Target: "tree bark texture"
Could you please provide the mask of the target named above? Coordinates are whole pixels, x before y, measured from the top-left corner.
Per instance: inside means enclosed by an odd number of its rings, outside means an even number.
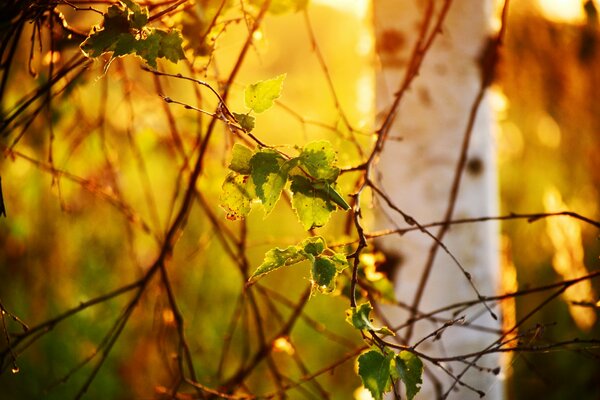
[[[482,86],[481,58],[491,33],[492,2],[488,0],[454,0],[450,5],[431,48],[426,52],[418,74],[403,96],[378,166],[381,187],[397,206],[421,224],[444,220],[450,214],[452,219],[497,215],[497,178],[492,131],[492,114],[485,94],[477,110],[459,183],[456,205],[449,211],[452,188],[456,183],[457,167],[468,130],[469,119]],[[402,236],[389,236],[379,241],[378,245],[396,266],[394,275],[397,299],[425,313],[458,302],[477,299],[477,295],[465,275],[442,248],[437,249],[428,278],[423,277],[435,242],[424,233],[416,231]],[[376,83],[377,110],[380,120],[386,114],[406,75],[413,52],[423,26],[427,19],[429,2],[424,0],[375,0],[373,9],[378,60]],[[451,226],[444,234],[441,227],[428,228],[433,235],[442,237],[442,242],[471,276],[474,285],[482,295],[494,295],[499,287],[498,224],[486,222]],[[451,356],[480,351],[494,342],[499,336],[500,322],[493,319],[482,305],[455,315],[449,313],[439,314],[447,321],[464,315],[466,323],[449,326],[437,341],[431,337],[416,348],[421,351],[436,356]],[[503,398],[503,382],[497,375],[471,368],[461,380],[486,393],[486,400]],[[435,399],[450,387],[452,379],[438,368],[425,362],[435,377],[424,375],[425,382],[418,398]],[[404,329],[399,332],[400,339],[412,345],[442,326],[444,321],[418,320],[411,329]],[[381,202],[382,210],[376,217],[377,228],[407,227],[406,220]],[[436,29],[436,24],[447,2],[442,0],[434,0],[425,39]],[[387,318],[396,326],[406,322],[412,313],[395,307],[386,309]],[[458,385],[449,398],[480,398],[476,393]],[[500,367],[500,357],[493,355],[481,358],[476,365],[492,368]],[[443,365],[457,375],[467,366],[455,362]],[[475,329],[469,325],[476,325],[495,330],[495,334]],[[435,380],[440,382],[443,389],[435,389]],[[490,305],[497,316],[501,311]],[[423,293],[418,295],[420,285]]]

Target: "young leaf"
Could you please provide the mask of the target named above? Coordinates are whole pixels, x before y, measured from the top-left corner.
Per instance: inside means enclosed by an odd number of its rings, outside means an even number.
[[[245,114],[234,113],[231,114],[233,114],[236,120],[245,131],[249,132],[253,130],[255,126],[255,118],[252,116]]]
[[[318,141],[316,142],[312,142],[304,146],[299,156],[301,164],[313,178],[331,183],[335,181],[340,173],[339,168],[335,167],[336,155],[331,143],[327,141]]]
[[[377,350],[371,350],[358,356],[358,373],[362,381],[364,387],[368,389],[375,400],[381,400],[384,394],[389,388],[391,384],[390,372],[393,353],[386,355],[383,354]]]
[[[182,48],[183,40],[180,31],[176,30],[172,30],[168,32],[160,29],[155,29],[154,33],[160,36],[160,43],[158,57],[161,58],[165,58],[171,62],[176,63],[180,60],[186,59]]]
[[[346,311],[347,316],[346,321],[355,327],[355,328],[360,330],[371,329],[373,326],[369,318],[370,313],[372,310],[371,304],[368,302],[362,304],[358,307],[353,307]]]
[[[352,325],[357,329],[362,330],[370,330],[380,334],[389,335],[395,335],[395,333],[385,326],[380,328],[376,328],[372,323],[370,316],[372,309],[370,302],[365,302],[367,303],[363,303],[357,307],[353,307],[347,310],[346,313],[347,316],[346,321]]]
[[[232,158],[229,167],[230,170],[246,175],[250,175],[251,171],[250,160],[253,154],[251,149],[243,145],[236,143],[233,147],[232,154]]]
[[[279,199],[282,191],[287,181],[289,168],[286,168],[284,160],[282,156],[274,151],[270,150],[263,150],[254,154],[250,160],[251,172],[254,183],[256,187],[256,193],[259,199],[261,200],[265,210],[265,216],[269,214]]]
[[[339,253],[335,253],[334,255],[329,257],[335,266],[336,270],[338,273],[349,267],[349,265],[347,259],[345,255]]]
[[[338,274],[340,272],[348,266],[345,256],[341,254],[336,253],[332,256],[325,256],[321,255],[315,258],[311,270],[311,274],[313,283],[321,292],[330,293],[335,289],[335,281]]]
[[[311,270],[312,283],[322,292],[327,293],[331,293],[335,288],[335,280],[337,273],[335,264],[328,257],[320,256],[314,260]]]
[[[286,74],[282,74],[274,78],[262,81],[249,85],[245,90],[245,105],[257,113],[263,112],[272,107],[274,100],[280,97],[283,84]]]
[[[397,374],[406,386],[406,396],[408,400],[412,400],[419,391],[422,383],[422,379],[423,365],[421,360],[414,354],[408,351],[402,351],[394,357]]]
[[[234,220],[246,218],[251,209],[251,203],[254,196],[252,186],[248,176],[239,175],[235,173],[230,173],[226,178],[222,186],[222,192],[220,198],[220,205],[227,213],[227,219]]]
[[[304,252],[313,256],[317,256],[321,254],[325,250],[326,246],[326,242],[322,237],[318,236],[313,236],[315,237],[310,237],[304,240],[300,244],[300,246]]]
[[[293,175],[292,180],[291,188],[293,195],[292,200],[292,204],[303,227],[307,230],[325,225],[329,219],[330,215],[336,208],[335,204],[321,191],[315,188],[309,179],[300,175]]]
[[[260,276],[279,268],[297,263],[306,259],[307,258],[303,255],[299,246],[290,246],[285,249],[276,248],[269,250],[266,254],[263,262],[250,277],[250,282]]]

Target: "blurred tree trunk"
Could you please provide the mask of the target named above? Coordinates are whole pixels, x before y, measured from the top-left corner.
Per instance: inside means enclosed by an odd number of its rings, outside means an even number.
[[[382,155],[379,166],[382,187],[398,207],[421,223],[445,220],[450,214],[453,219],[497,215],[497,182],[492,135],[492,114],[485,96],[478,109],[461,178],[455,206],[449,209],[452,188],[471,112],[481,87],[480,59],[491,32],[492,0],[457,0],[452,2],[443,23],[441,34],[436,35],[433,45],[426,54],[417,76],[402,99],[395,122]],[[423,233],[413,232],[403,236],[390,236],[378,243],[393,263],[397,298],[423,312],[428,312],[457,302],[476,299],[476,294],[465,276],[445,252],[438,248],[428,277],[424,278],[424,271],[432,252],[433,240]],[[377,109],[380,116],[385,115],[406,74],[413,50],[427,15],[428,2],[420,0],[406,1],[374,0],[375,35],[380,63],[377,78]],[[430,228],[431,233],[438,236],[471,275],[474,284],[482,295],[494,295],[498,287],[498,224],[487,222],[452,226],[444,233],[441,227]],[[494,342],[500,335],[468,327],[469,322],[499,330],[501,325],[481,306],[476,309],[470,309],[458,315],[466,317],[465,326],[451,325],[436,342],[430,339],[419,345],[418,349],[430,355],[449,356],[480,351]],[[486,393],[486,400],[503,398],[503,383],[496,375],[471,368],[462,380],[470,385]],[[429,363],[435,378],[427,377],[419,398],[434,399],[447,390],[453,380]],[[400,331],[399,337],[412,346],[444,323],[420,320],[410,329]],[[384,206],[376,221],[379,228],[406,227],[405,220]],[[411,316],[409,312],[393,308],[386,312],[393,325],[401,325]],[[436,0],[426,36],[430,35],[447,1]],[[495,368],[500,366],[500,358],[494,355],[481,358],[477,364],[483,367]],[[475,393],[457,384],[459,392],[451,394],[451,398],[469,399],[480,397]],[[451,370],[456,376],[465,366],[454,362]],[[449,313],[437,315],[449,320],[454,317]],[[435,380],[442,385],[435,389]]]

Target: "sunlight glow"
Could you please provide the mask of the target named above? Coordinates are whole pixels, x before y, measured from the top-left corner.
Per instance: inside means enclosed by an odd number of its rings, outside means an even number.
[[[259,41],[263,39],[264,37],[264,35],[262,31],[261,30],[257,30],[252,34],[252,38],[256,41]]]
[[[537,7],[541,13],[546,19],[558,22],[582,23],[585,22],[586,16],[581,2],[572,0],[537,0]]]
[[[354,13],[357,17],[362,17],[366,16],[369,8],[369,0],[313,0],[313,3],[320,4],[332,7],[344,12]]]
[[[501,256],[501,262],[500,264],[501,270],[500,293],[506,294],[516,292],[518,288],[517,272],[516,267],[512,259],[512,250],[510,237],[502,235],[500,240]],[[518,329],[514,329],[517,324],[516,317],[516,302],[514,297],[507,297],[501,301],[502,327],[503,332],[512,332],[505,337],[504,341],[510,346],[517,346]],[[511,377],[512,373],[513,355],[510,351],[501,355],[502,369],[505,378]]]
[[[373,400],[373,398],[371,394],[368,389],[367,389],[363,386],[361,386],[354,391],[354,399],[357,400]]]
[[[373,111],[373,104],[375,103],[374,94],[374,88],[375,84],[373,75],[369,73],[364,73],[356,80],[356,90],[358,94],[356,102],[356,109],[360,112],[361,118],[359,122],[359,126],[366,126],[370,120],[370,116]]]
[[[273,347],[274,351],[278,352],[282,352],[288,354],[288,355],[292,355],[295,353],[295,349],[293,345],[289,340],[287,337],[278,337],[273,343]]]
[[[566,280],[574,279],[589,274],[583,262],[584,256],[581,234],[581,227],[576,220],[565,216],[546,219],[546,231],[554,248],[554,254],[552,262],[555,271]],[[568,304],[570,313],[577,326],[584,331],[589,331],[596,321],[596,315],[593,309],[574,304],[574,302],[581,302],[592,303],[596,297],[590,281],[584,280],[568,288],[564,294],[565,299]],[[569,209],[563,201],[559,192],[556,188],[551,186],[547,188],[544,197],[544,207],[547,212],[563,211]]]
[[[536,131],[538,139],[540,143],[550,148],[555,149],[559,147],[561,142],[561,130],[559,124],[548,114],[544,114],[546,115],[542,115],[538,122]]]

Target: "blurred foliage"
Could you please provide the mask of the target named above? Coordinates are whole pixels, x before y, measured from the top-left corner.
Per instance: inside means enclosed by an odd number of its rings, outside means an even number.
[[[563,203],[560,210],[569,209],[596,220],[600,219],[600,95],[596,89],[600,83],[600,29],[596,14],[588,10],[587,21],[581,24],[546,20],[524,2],[516,2],[509,18],[506,45],[500,70],[499,82],[506,104],[502,106],[499,136],[502,207],[504,212],[529,212],[543,209],[553,193],[561,192]],[[514,356],[510,398],[519,399],[543,398],[548,399],[596,399],[600,397],[600,356],[596,350],[538,354],[520,354]],[[553,240],[550,221],[530,224],[506,223],[502,226],[511,241],[511,256],[517,270],[519,289],[560,281],[564,277],[558,267],[556,258],[562,245],[571,256],[582,250],[581,263],[591,271],[598,271],[599,265],[600,243],[597,230],[577,223],[563,237],[566,242],[558,244]],[[570,298],[562,297],[560,301],[553,301],[526,324],[520,331],[528,335],[535,331],[534,341],[540,345],[575,338],[596,338],[600,336],[600,324],[596,321],[597,305],[573,305]],[[517,299],[517,321],[546,298],[540,293]],[[577,308],[590,312],[595,323],[582,331],[574,319]],[[599,281],[590,281],[596,293],[600,293]]]

